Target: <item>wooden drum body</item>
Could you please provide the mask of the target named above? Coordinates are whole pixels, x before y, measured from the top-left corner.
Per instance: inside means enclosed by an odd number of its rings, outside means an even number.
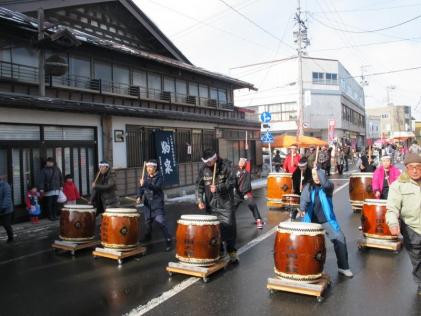
[[[64,205],[61,211],[60,218],[60,229],[59,238],[63,240],[68,241],[79,243],[87,242],[95,238],[95,229],[96,209],[89,205]]]
[[[269,173],[267,180],[267,198],[269,201],[281,203],[283,195],[288,194],[292,194],[292,173]]]
[[[361,216],[362,230],[365,237],[381,239],[394,240],[398,237],[392,235],[386,222],[385,216],[387,211],[386,206],[387,200],[366,199],[364,203]]]
[[[216,263],[220,258],[221,237],[220,224],[216,216],[204,215],[182,215],[178,223],[176,234],[176,258],[185,263],[206,266]]]
[[[349,189],[350,203],[354,209],[361,209],[364,203],[364,199],[375,199],[374,193],[372,189],[372,181],[373,173],[355,173],[350,176]]]
[[[326,254],[324,232],[323,228],[320,224],[297,222],[281,222],[278,226],[274,248],[275,274],[279,277],[299,281],[317,281],[322,275]]]
[[[139,220],[140,216],[136,209],[116,208],[107,208],[104,214],[102,214],[101,233],[101,244],[106,248],[110,248],[121,251],[128,251],[137,247],[139,239]]]
[[[300,196],[295,194],[284,194],[282,198],[282,202],[284,206],[288,206],[299,207],[300,203]]]

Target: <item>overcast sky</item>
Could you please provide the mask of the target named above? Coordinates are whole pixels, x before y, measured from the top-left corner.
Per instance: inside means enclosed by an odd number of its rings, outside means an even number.
[[[413,116],[421,121],[421,69],[406,71],[383,75],[369,76],[371,74],[421,66],[421,1],[405,0],[302,0],[302,9],[307,17],[307,22],[311,44],[307,49],[309,56],[316,57],[338,59],[354,76],[361,75],[361,66],[367,75],[368,84],[365,88],[366,102],[367,107],[381,106],[387,103],[387,87],[393,86],[389,97],[394,104],[412,106]],[[253,83],[260,89],[268,89],[278,86],[269,74],[272,68],[267,66],[254,67],[251,71],[247,69],[231,70],[233,67],[292,56],[295,52],[292,32],[294,28],[293,16],[297,6],[296,0],[135,0],[138,6],[148,15],[185,55],[194,64],[216,72],[223,73]],[[225,2],[257,24],[256,26],[222,2]],[[414,20],[397,27],[388,28],[412,19]],[[381,31],[375,30],[389,28]]]

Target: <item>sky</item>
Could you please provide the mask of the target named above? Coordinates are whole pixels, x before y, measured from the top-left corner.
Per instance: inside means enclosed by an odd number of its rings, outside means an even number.
[[[312,57],[338,59],[354,77],[365,73],[365,102],[367,107],[383,106],[388,103],[387,95],[389,90],[389,101],[397,105],[408,105],[412,107],[412,116],[421,121],[421,1],[405,0],[301,0],[301,5],[308,29],[308,36],[311,43],[307,50],[308,55]],[[279,86],[275,75],[270,73],[277,68],[269,64],[247,68],[231,69],[240,66],[290,57],[296,54],[293,33],[295,26],[293,18],[297,8],[297,1],[292,0],[133,0],[143,12],[148,15],[167,36],[194,65],[231,76],[252,83],[260,90],[273,88]],[[418,67],[419,69],[403,71],[398,70]],[[392,71],[400,71],[387,74],[377,74]]]

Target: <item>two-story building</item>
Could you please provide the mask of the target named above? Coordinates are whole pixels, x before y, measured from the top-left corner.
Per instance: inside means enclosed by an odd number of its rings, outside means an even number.
[[[335,127],[334,136],[338,141],[360,146],[364,144],[366,131],[365,126],[366,122],[365,115],[365,101],[363,88],[338,60],[308,57],[302,57],[302,70],[304,109],[304,118],[303,125],[305,135],[313,136],[328,140],[328,133],[329,121],[334,121]],[[293,135],[297,130],[297,121],[298,117],[297,108],[299,94],[298,83],[298,68],[297,58],[289,58],[271,66],[271,73],[273,77],[268,76],[273,87],[259,87],[260,91],[255,92],[239,91],[236,95],[236,104],[254,110],[256,114],[248,114],[249,118],[258,119],[258,115],[264,111],[268,111],[272,113],[271,129],[274,134],[288,133]]]
[[[28,185],[37,184],[40,170],[46,157],[53,157],[64,174],[72,174],[82,194],[89,196],[99,160],[105,159],[111,162],[117,174],[117,186],[120,195],[134,194],[145,159],[155,158],[154,132],[159,131],[171,131],[176,141],[176,156],[179,179],[171,188],[179,188],[194,184],[201,162],[201,153],[204,148],[213,147],[225,158],[235,161],[244,153],[246,133],[254,170],[261,161],[259,137],[260,129],[258,123],[245,119],[245,111],[233,105],[233,90],[243,88],[255,89],[252,84],[194,66],[131,0],[80,0],[58,1],[45,0],[7,2],[0,10],[0,174],[8,174],[8,181],[12,184],[14,205],[22,205]]]

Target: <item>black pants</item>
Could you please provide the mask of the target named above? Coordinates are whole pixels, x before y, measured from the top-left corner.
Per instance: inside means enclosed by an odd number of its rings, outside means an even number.
[[[155,221],[156,222],[160,228],[163,234],[166,241],[168,241],[172,239],[167,226],[165,214],[163,210],[156,212],[151,211],[146,206],[145,208],[145,218],[146,228],[145,235],[149,237],[151,236],[152,230],[152,225]]]
[[[337,164],[337,167],[338,173],[342,175],[344,166],[343,164]]]
[[[334,246],[334,250],[337,258],[337,262],[338,268],[343,269],[349,269],[348,257],[348,253],[347,249],[345,236],[341,230],[337,231],[333,230],[329,223],[324,223],[322,224],[321,224],[325,230],[327,236],[333,244]]]
[[[248,207],[252,213],[253,216],[255,220],[260,219],[261,221],[261,216],[258,209],[257,205],[254,199],[254,197],[250,196],[249,196],[247,200],[247,203]]]
[[[13,240],[13,232],[12,225],[11,227],[13,213],[8,213],[10,214],[1,215],[0,218],[0,224],[5,228],[8,238],[8,240]]]
[[[421,286],[421,235],[417,233],[405,224],[406,223],[401,222],[401,233],[404,239],[404,244],[410,258],[413,268],[412,272],[414,280],[418,286]]]
[[[349,170],[348,157],[347,157],[344,159],[345,163],[345,171],[348,171]]]
[[[57,216],[57,203],[58,195],[54,195],[50,196],[45,196],[45,203],[46,207],[47,215],[50,219],[55,219]]]

